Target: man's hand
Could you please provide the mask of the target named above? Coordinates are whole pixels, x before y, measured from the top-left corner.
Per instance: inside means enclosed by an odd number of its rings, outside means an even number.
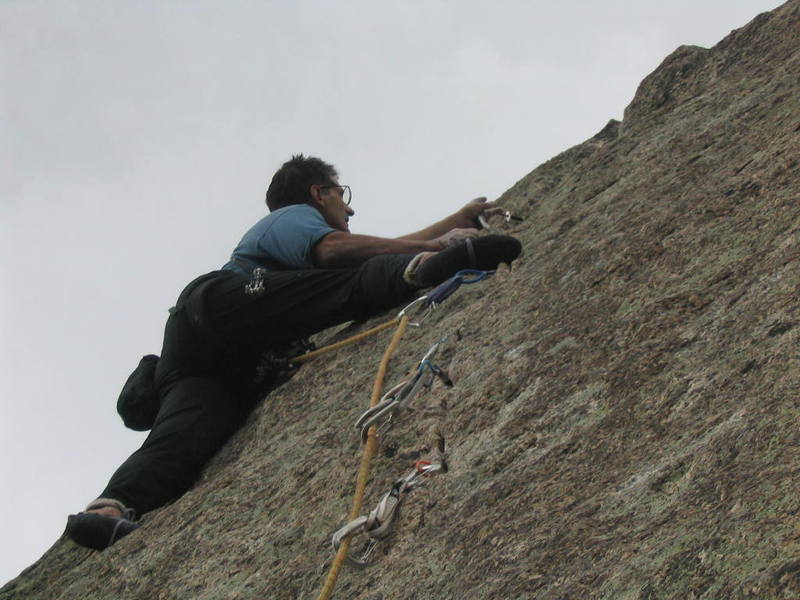
[[[502,208],[498,207],[495,202],[488,202],[484,196],[473,200],[451,215],[419,231],[403,236],[398,239],[419,240],[430,240],[438,242],[439,238],[447,236],[456,230],[476,230],[482,228],[477,217],[481,215],[488,216],[504,212]],[[467,235],[461,237],[471,237]]]
[[[481,228],[480,224],[478,220],[478,216],[482,215],[486,217],[496,214],[502,213],[502,208],[498,207],[495,202],[489,202],[486,197],[480,197],[471,201],[461,208],[456,214],[459,221],[455,226],[461,228]]]
[[[455,244],[467,238],[472,238],[478,235],[478,229],[474,227],[470,227],[466,228],[455,228],[436,238],[433,241],[439,244],[442,250],[443,249]]]

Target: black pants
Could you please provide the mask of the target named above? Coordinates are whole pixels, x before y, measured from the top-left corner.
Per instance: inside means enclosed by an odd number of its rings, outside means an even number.
[[[144,444],[119,467],[100,496],[117,499],[141,515],[186,492],[205,464],[240,425],[264,389],[263,382],[256,382],[256,369],[262,353],[337,324],[356,319],[366,318],[409,300],[416,290],[403,281],[402,273],[413,255],[383,255],[368,260],[358,269],[269,272],[264,279],[264,292],[259,295],[246,294],[245,287],[251,277],[225,272],[214,272],[194,281],[184,290],[166,324],[163,347],[156,373],[156,383],[161,403],[157,418]]]

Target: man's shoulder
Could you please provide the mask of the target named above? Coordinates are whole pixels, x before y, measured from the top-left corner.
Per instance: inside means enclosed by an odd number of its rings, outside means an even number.
[[[300,205],[291,205],[273,211],[257,222],[254,228],[259,230],[264,233],[280,223],[281,227],[304,223],[315,223],[324,220],[321,214],[313,207],[306,204]]]
[[[308,204],[297,204],[286,206],[271,212],[267,217],[267,218],[271,217],[275,219],[290,218],[322,218],[321,213],[314,207]]]
[[[333,229],[327,224],[319,211],[310,205],[291,205],[273,211],[263,217],[248,230],[233,253],[234,258],[242,259],[254,264],[272,269],[300,269],[314,267],[310,253],[314,244]],[[225,267],[231,268],[228,263]]]

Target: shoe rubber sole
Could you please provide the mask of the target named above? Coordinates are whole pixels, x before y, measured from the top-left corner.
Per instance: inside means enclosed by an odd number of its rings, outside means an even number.
[[[140,524],[127,519],[92,513],[80,513],[75,515],[69,515],[66,531],[68,536],[79,545],[97,550],[103,550],[138,528]]]

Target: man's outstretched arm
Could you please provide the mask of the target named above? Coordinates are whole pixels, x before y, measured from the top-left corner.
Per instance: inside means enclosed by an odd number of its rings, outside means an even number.
[[[312,258],[316,268],[346,268],[358,266],[372,256],[383,254],[413,254],[426,251],[437,252],[449,246],[455,241],[475,236],[479,233],[476,227],[477,217],[482,214],[489,215],[500,210],[493,202],[487,202],[485,197],[475,199],[468,203],[457,212],[420,231],[397,238],[385,238],[335,231],[328,234],[317,243],[312,250]]]
[[[403,236],[397,239],[416,240],[432,240],[457,229],[462,230],[473,230],[473,235],[477,234],[477,229],[479,225],[477,220],[478,216],[483,214],[488,216],[502,210],[493,202],[488,202],[485,197],[480,197],[468,203],[456,212],[419,231]],[[456,238],[470,237],[468,235],[461,235]]]

